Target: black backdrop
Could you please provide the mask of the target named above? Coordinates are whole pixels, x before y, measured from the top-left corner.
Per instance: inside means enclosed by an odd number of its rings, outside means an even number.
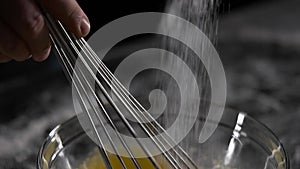
[[[89,17],[92,26],[91,28],[91,32],[95,31],[100,27],[113,20],[126,15],[138,12],[163,12],[166,4],[169,1],[167,0],[121,0],[117,1],[113,0],[114,1],[108,0],[78,0],[78,2]],[[273,1],[271,0],[219,0],[220,4],[220,15],[224,15],[231,11],[239,9],[246,6],[259,3],[263,3],[267,1]]]

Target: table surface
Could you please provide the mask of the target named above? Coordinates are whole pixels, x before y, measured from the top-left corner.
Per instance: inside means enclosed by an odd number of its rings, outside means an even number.
[[[300,16],[300,1],[293,0],[285,1],[272,1],[258,5],[251,5],[224,15],[220,18],[218,43],[217,47],[226,72],[228,86],[227,105],[248,113],[265,124],[277,135],[289,154],[292,168],[298,169],[300,165],[300,90],[300,24],[299,20]],[[37,153],[44,139],[53,127],[75,115],[72,100],[71,88],[54,55],[50,56],[45,62],[39,63],[29,60],[21,63],[17,62],[12,62],[0,65],[0,154],[0,167],[5,169],[20,168],[28,169],[36,167]]]

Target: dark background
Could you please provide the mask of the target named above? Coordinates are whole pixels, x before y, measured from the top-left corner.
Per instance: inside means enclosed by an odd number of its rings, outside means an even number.
[[[221,1],[220,10],[220,19],[218,33],[217,49],[223,62],[227,77],[228,85],[228,106],[248,112],[269,127],[280,139],[289,153],[293,169],[298,169],[300,165],[300,103],[300,47],[300,3],[296,0],[241,0]],[[46,61],[39,63],[29,60],[22,62],[12,62],[0,64],[0,168],[35,168],[37,152],[44,138],[54,126],[74,115],[70,86],[63,73],[56,57],[52,55]],[[78,0],[90,19],[92,27],[91,33],[87,38],[100,27],[111,21],[127,14],[149,11],[164,11],[165,1],[159,0],[143,1],[139,0],[121,1],[101,1],[91,0],[87,1]]]

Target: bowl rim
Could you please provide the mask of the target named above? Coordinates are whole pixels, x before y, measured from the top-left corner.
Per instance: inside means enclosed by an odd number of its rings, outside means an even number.
[[[37,158],[36,163],[37,169],[43,169],[42,165],[43,155],[44,152],[46,147],[54,136],[56,134],[66,126],[71,123],[72,123],[76,120],[78,120],[78,116],[76,115],[74,115],[69,118],[53,127],[52,129],[45,138],[40,147],[37,154]],[[231,109],[235,111],[234,114],[238,115],[239,113],[243,113],[247,116],[245,117],[256,123],[270,134],[277,142],[281,147],[282,151],[284,154],[284,158],[286,166],[286,168],[284,169],[290,169],[290,158],[289,154],[285,148],[283,144],[279,138],[275,133],[275,132],[271,130],[268,126],[261,121],[248,114],[248,113],[237,111],[233,109]],[[222,120],[218,123],[221,125],[223,125],[225,124],[221,122]]]

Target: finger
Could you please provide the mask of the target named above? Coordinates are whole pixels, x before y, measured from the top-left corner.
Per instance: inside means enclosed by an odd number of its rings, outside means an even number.
[[[83,37],[87,35],[89,33],[90,29],[90,23],[88,18],[77,2],[76,0],[38,0],[47,11],[57,19],[60,20],[67,29],[72,32],[78,37]]]
[[[40,11],[36,5],[33,0],[7,0],[1,3],[0,17],[12,28],[18,33],[20,37],[24,40],[28,47],[32,56],[36,60],[42,60],[46,58],[49,54],[50,50],[50,42],[48,30],[44,22],[43,17]]]
[[[35,61],[40,62],[41,62],[47,59],[51,51],[51,45],[49,45],[47,49],[42,52],[44,53],[37,55],[34,56],[34,54],[32,57]]]
[[[17,61],[22,61],[27,59],[30,58],[30,54],[28,49],[24,41],[10,28],[2,22],[0,22],[0,54],[2,55],[1,59],[8,60],[5,58],[9,57],[12,58]]]
[[[8,62],[12,60],[13,59],[9,57],[0,53],[0,63],[4,63]]]

